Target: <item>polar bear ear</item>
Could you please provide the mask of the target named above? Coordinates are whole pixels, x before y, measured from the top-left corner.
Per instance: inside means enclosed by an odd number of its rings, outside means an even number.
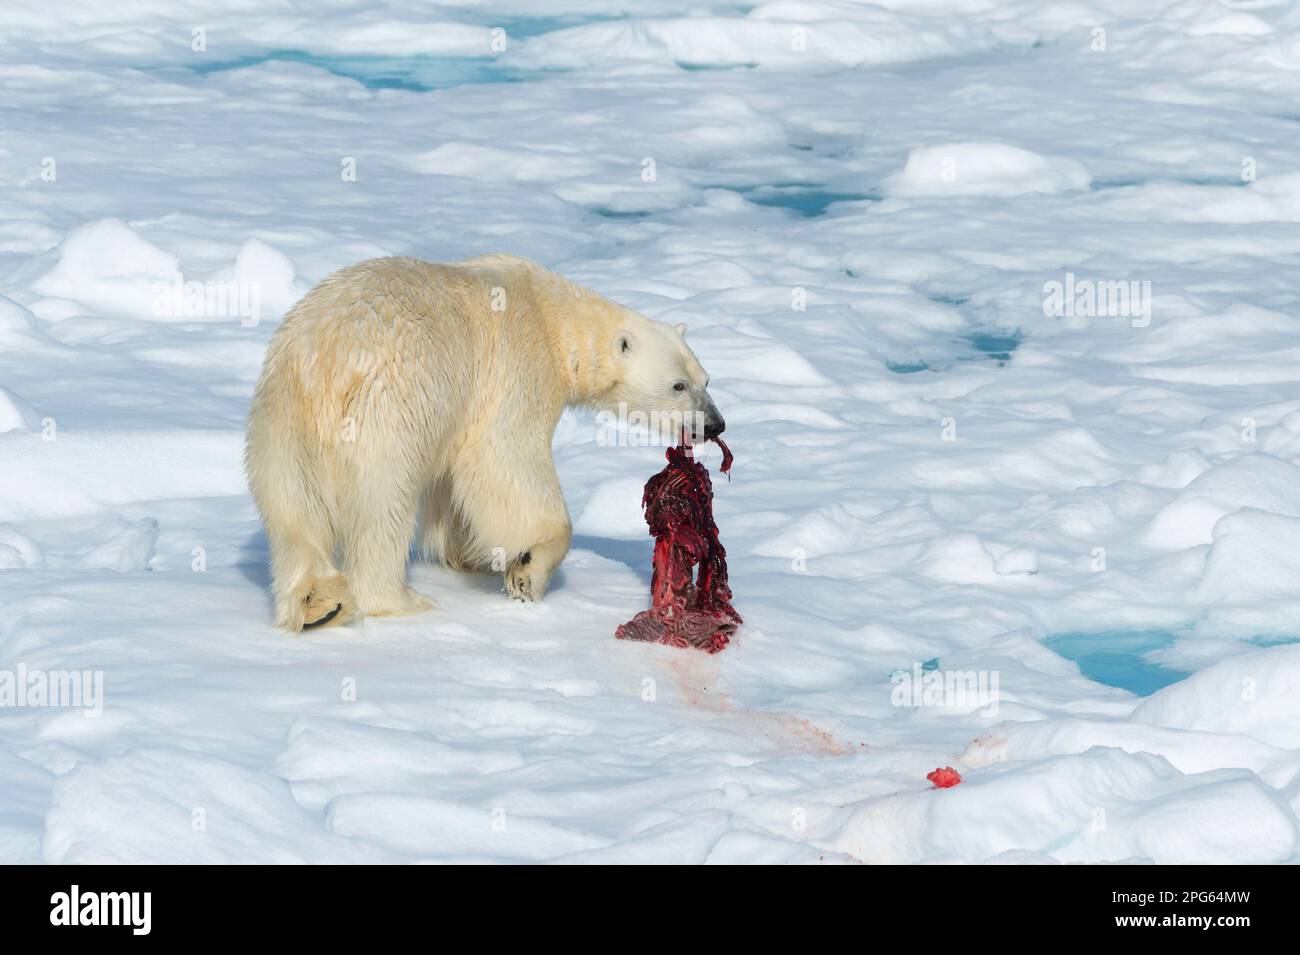
[[[687,325],[684,323],[679,323],[674,326],[676,331],[680,337],[684,338],[687,330]]]

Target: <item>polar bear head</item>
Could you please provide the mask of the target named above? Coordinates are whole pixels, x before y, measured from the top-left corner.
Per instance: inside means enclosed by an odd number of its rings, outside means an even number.
[[[610,409],[675,443],[684,435],[693,442],[720,435],[725,429],[725,421],[707,390],[709,376],[685,341],[685,324],[672,326],[631,313],[613,336],[613,360],[618,384],[610,395]]]

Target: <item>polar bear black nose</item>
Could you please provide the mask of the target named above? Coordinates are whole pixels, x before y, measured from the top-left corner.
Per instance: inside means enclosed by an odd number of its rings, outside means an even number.
[[[705,424],[704,432],[705,438],[711,438],[716,437],[725,431],[725,420],[720,416],[711,416]]]

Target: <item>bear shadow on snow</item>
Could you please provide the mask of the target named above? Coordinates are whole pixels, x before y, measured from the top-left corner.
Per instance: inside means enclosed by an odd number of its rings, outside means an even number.
[[[269,562],[269,551],[265,531],[260,530],[247,538],[240,549],[240,558],[235,568],[249,580],[264,590],[269,590],[271,582]]]
[[[648,589],[652,578],[653,540],[633,540],[606,538],[583,535],[574,535],[571,546],[575,549],[583,549],[626,566],[640,577]]]
[[[585,535],[574,535],[572,548],[587,550],[628,567],[649,587],[652,576],[652,545],[646,541],[605,538]],[[244,577],[264,591],[270,588],[269,552],[265,533],[261,531],[249,536],[242,545],[237,568]],[[494,572],[448,571],[464,578],[465,585],[486,593],[501,592],[500,574]],[[421,565],[447,570],[439,564],[425,560],[417,555],[413,547],[410,557],[410,570]],[[566,585],[565,574],[562,566],[556,573],[551,588],[553,592],[563,591]],[[431,596],[437,599],[436,586]]]
[[[408,579],[416,590],[436,601],[445,595],[439,592],[447,577],[430,578],[417,576],[420,569],[448,576],[456,581],[455,586],[489,595],[494,595],[503,600],[510,599],[504,590],[500,571],[487,570],[460,570],[448,568],[438,562],[426,559],[412,549],[408,566]],[[565,590],[565,573],[561,568],[556,570],[548,590],[553,593]],[[436,608],[433,613],[439,612]]]

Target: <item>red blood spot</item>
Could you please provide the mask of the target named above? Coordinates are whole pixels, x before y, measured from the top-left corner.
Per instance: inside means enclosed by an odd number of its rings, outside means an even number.
[[[724,649],[742,619],[730,603],[732,595],[727,582],[726,556],[712,514],[712,486],[706,467],[694,460],[690,445],[666,449],[667,467],[647,481],[642,499],[646,520],[655,542],[651,590],[652,607],[616,629],[616,638],[703,649],[712,654]],[[734,457],[724,442],[713,437],[723,451],[722,472],[729,472]]]
[[[962,778],[957,771],[950,767],[937,768],[926,776],[927,780],[931,782],[935,788],[944,789],[953,787],[962,782]]]

